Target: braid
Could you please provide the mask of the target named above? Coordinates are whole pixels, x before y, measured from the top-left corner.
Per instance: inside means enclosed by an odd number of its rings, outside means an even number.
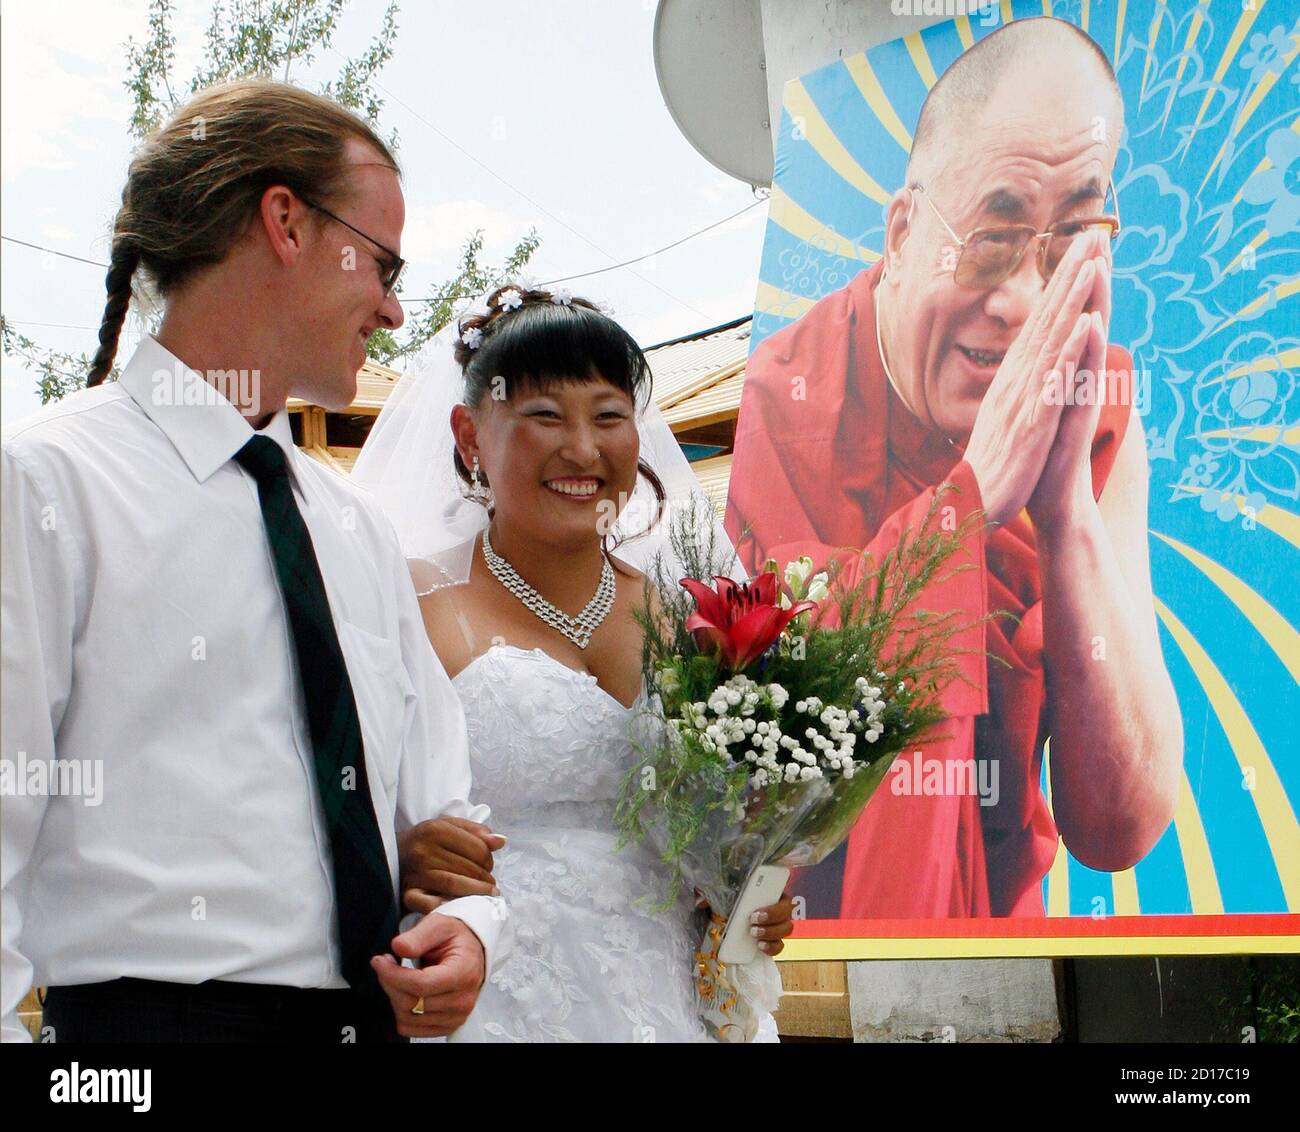
[[[93,387],[102,383],[111,370],[121,332],[132,294],[132,278],[140,259],[140,254],[134,243],[120,238],[114,242],[109,269],[106,278],[107,301],[99,333],[100,345],[94,357],[87,379],[87,387]]]

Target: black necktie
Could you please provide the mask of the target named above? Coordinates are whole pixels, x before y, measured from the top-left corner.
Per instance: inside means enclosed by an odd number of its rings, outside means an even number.
[[[331,845],[344,979],[355,989],[378,990],[369,962],[372,956],[390,951],[390,941],[397,931],[396,905],[389,866],[370,797],[358,711],[310,535],[292,493],[284,451],[267,436],[253,436],[233,458],[256,479],[262,514],[287,610],[303,687],[317,780]]]

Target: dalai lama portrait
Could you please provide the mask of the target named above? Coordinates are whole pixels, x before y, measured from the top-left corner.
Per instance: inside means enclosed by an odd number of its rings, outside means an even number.
[[[963,640],[962,675],[943,695],[947,719],[921,751],[927,760],[997,765],[997,775],[954,776],[956,781],[997,781],[996,799],[897,788],[888,775],[841,853],[798,879],[811,919],[1043,916],[1042,882],[1062,842],[1079,861],[1099,871],[1127,870],[1147,854],[1172,820],[1182,769],[1182,722],[1157,635],[1147,544],[1147,463],[1132,358],[1109,339],[1112,240],[1120,225],[1111,177],[1123,126],[1123,100],[1108,58],[1086,34],[1061,20],[1016,20],[960,55],[930,90],[917,124],[904,183],[887,204],[882,259],[755,348],[747,369],[731,474],[726,524],[748,569],[806,554],[823,563],[840,547],[866,548],[876,561],[922,520],[938,486],[947,483],[958,520],[982,513],[960,551],[965,569],[928,588],[917,606],[988,618]],[[1041,787],[1045,750],[1052,805]]]

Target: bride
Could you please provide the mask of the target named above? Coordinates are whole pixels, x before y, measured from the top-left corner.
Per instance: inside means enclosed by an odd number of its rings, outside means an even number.
[[[443,879],[438,893],[404,893],[410,910],[427,911],[441,898],[501,888],[510,908],[516,942],[509,956],[483,987],[476,1008],[452,1041],[706,1041],[695,1007],[693,978],[702,925],[690,898],[657,912],[668,889],[668,873],[647,847],[616,849],[613,813],[624,775],[636,761],[628,727],[641,702],[641,631],[633,615],[644,599],[642,565],[669,546],[657,516],[699,490],[672,434],[650,401],[649,366],[633,338],[592,304],[567,294],[507,285],[432,341],[409,369],[368,439],[354,472],[392,517],[412,570],[430,640],[461,697],[466,715],[476,800],[490,805],[497,836],[471,822],[437,822],[439,855],[420,864]],[[791,929],[789,899],[756,913],[753,933],[771,956]],[[770,958],[759,958],[767,993],[774,1004],[780,982]],[[770,1017],[759,1033],[774,1040]]]

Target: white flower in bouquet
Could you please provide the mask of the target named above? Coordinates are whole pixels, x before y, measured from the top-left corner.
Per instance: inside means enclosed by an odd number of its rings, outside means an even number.
[[[829,598],[829,580],[826,572],[820,572],[811,578],[805,596],[809,600],[821,603]]]
[[[680,680],[675,668],[671,665],[665,665],[656,671],[655,682],[662,695],[673,696],[680,688]]]
[[[800,592],[805,582],[811,574],[813,569],[813,560],[807,556],[802,556],[786,564],[784,575],[784,581],[796,592]]]

